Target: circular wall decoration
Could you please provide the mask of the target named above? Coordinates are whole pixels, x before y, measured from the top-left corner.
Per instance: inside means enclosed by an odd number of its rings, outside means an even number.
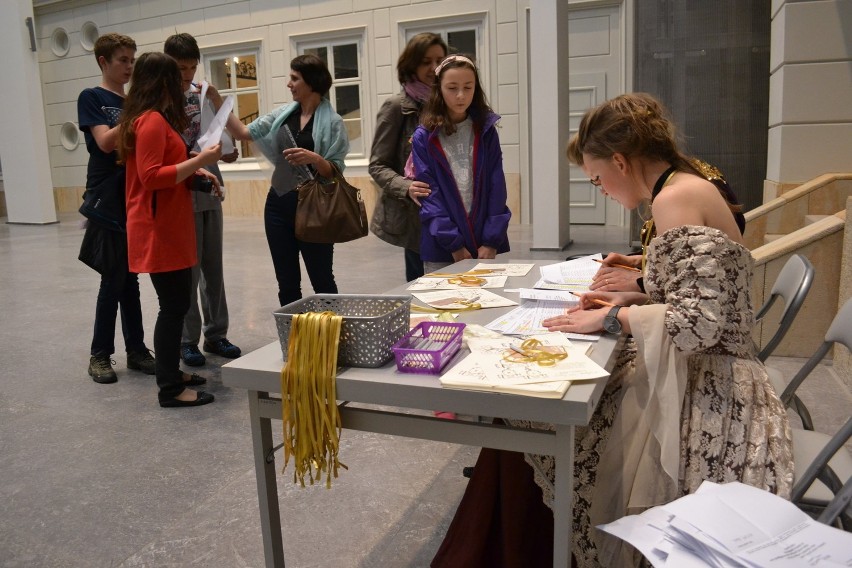
[[[83,49],[90,52],[93,51],[95,43],[100,34],[97,26],[94,22],[88,21],[83,24],[81,28],[81,34],[80,41]]]
[[[56,56],[61,57],[65,56],[68,52],[70,48],[70,40],[65,28],[58,27],[53,32],[51,36],[51,50]]]
[[[60,128],[60,144],[67,150],[72,151],[79,145],[80,133],[79,129],[75,123],[70,121],[64,123]]]

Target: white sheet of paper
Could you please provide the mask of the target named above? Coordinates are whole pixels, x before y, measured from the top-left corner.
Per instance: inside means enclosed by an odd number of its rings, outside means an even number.
[[[411,293],[414,297],[430,306],[441,309],[452,310],[468,309],[470,303],[478,303],[482,309],[494,307],[503,307],[515,305],[518,303],[483,289],[477,289],[463,288],[465,289],[424,292],[417,292]]]
[[[204,133],[198,138],[198,147],[201,149],[214,145],[221,141],[223,144],[222,151],[224,155],[232,152],[234,148],[229,135],[223,137],[226,123],[234,105],[234,100],[233,95],[228,95],[224,100],[222,105],[205,129],[204,120],[201,126]],[[206,88],[202,87],[202,95],[199,100],[205,101]],[[226,142],[230,149],[226,148]],[[201,108],[203,113],[204,107]]]
[[[466,289],[489,288],[504,288],[508,276],[504,275],[502,276],[481,276],[485,281],[483,285],[475,286],[448,283],[450,279],[444,278],[430,278],[422,277],[412,282],[406,289],[410,291],[447,289]]]
[[[548,332],[540,323],[545,319],[564,314],[570,306],[567,302],[523,300],[520,306],[487,324],[486,328],[508,335],[527,335]],[[584,334],[566,333],[567,338],[588,341],[596,341],[600,338],[600,334]]]
[[[536,265],[532,264],[498,264],[480,263],[475,266],[473,270],[492,270],[491,275],[502,275],[515,277],[520,276],[524,276]]]
[[[559,263],[544,266],[540,268],[541,276],[544,281],[555,284],[584,286],[587,288],[591,284],[593,276],[596,274],[600,267],[599,263],[594,262],[594,259],[603,260],[600,253]]]
[[[579,303],[579,298],[570,291],[562,290],[549,290],[529,288],[519,289],[519,297],[523,299],[551,301],[556,301],[577,304]]]

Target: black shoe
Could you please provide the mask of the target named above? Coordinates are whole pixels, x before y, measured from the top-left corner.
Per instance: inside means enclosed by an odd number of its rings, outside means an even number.
[[[214,402],[215,399],[213,395],[202,391],[197,391],[197,398],[192,401],[183,401],[176,398],[159,402],[160,406],[164,408],[176,408],[200,406]]]
[[[94,382],[101,384],[109,384],[117,382],[117,376],[112,367],[115,362],[111,360],[110,356],[106,355],[91,355],[88,369],[88,373],[92,378]]]
[[[189,375],[189,380],[184,380],[183,384],[187,386],[198,386],[206,384],[207,379],[197,374],[193,373]]]
[[[203,346],[204,352],[211,353],[224,357],[233,359],[238,357],[242,354],[240,348],[232,344],[225,338],[222,338],[214,340],[205,340]]]
[[[199,350],[197,345],[188,344],[181,346],[181,358],[186,365],[195,367],[204,365],[206,361],[205,357]]]
[[[156,375],[156,363],[151,351],[147,348],[143,351],[131,351],[127,352],[127,365],[128,369],[138,370],[149,375]]]

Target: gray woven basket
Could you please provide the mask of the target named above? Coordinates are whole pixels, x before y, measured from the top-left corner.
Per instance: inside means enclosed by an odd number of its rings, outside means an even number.
[[[342,366],[375,368],[381,366],[394,357],[391,348],[409,330],[411,296],[394,296],[317,294],[296,301],[273,311],[284,358],[286,362],[291,324],[293,314],[330,311],[343,316],[338,353],[338,364]]]

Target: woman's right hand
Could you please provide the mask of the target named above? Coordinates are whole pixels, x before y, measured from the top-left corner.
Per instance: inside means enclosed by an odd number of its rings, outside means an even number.
[[[452,253],[453,258],[455,262],[459,262],[459,261],[473,258],[471,254],[467,249],[463,247],[463,248],[457,250]]]
[[[428,184],[424,182],[418,181],[413,181],[408,189],[408,194],[411,199],[419,206],[421,206],[419,199],[427,197],[431,192]]]
[[[222,156],[222,144],[221,142],[203,149],[197,156],[200,161],[200,165],[205,166],[214,164],[220,160]]]

